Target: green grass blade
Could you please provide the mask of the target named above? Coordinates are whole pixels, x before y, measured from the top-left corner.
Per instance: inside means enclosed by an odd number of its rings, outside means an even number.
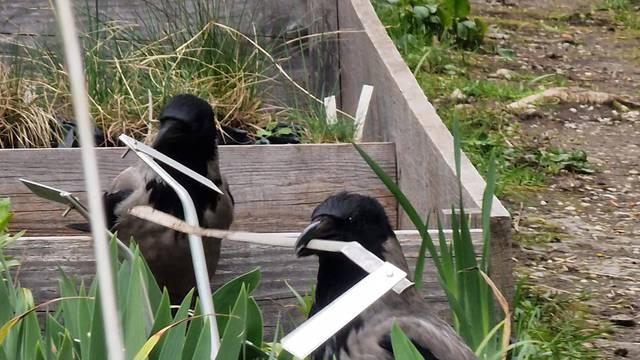
[[[140,347],[145,343],[147,336],[145,325],[144,301],[143,300],[144,293],[141,281],[143,278],[144,266],[141,259],[140,253],[136,252],[133,262],[129,280],[129,287],[127,291],[127,301],[124,310],[123,335],[124,335],[126,354],[127,358],[133,358],[137,353]]]
[[[247,340],[256,345],[261,346],[263,339],[263,317],[259,306],[256,301],[253,297],[249,297],[247,304],[246,331],[246,336]]]
[[[419,252],[418,260],[416,265],[414,281],[416,290],[420,291],[422,287],[422,279],[424,263],[424,256],[428,250],[437,269],[439,274],[442,274],[442,268],[438,254],[434,244],[427,230],[427,226],[422,220],[416,210],[411,203],[402,192],[399,187],[384,171],[359,145],[352,143],[355,148],[372,170],[380,179],[397,200],[420,234],[422,241]],[[443,281],[440,277],[442,283]]]
[[[503,320],[493,327],[485,336],[478,346],[474,351],[476,355],[480,357],[480,355],[484,353],[486,349],[492,341],[496,341],[496,336],[499,330],[504,326],[505,322],[505,320]]]
[[[166,288],[164,288],[161,297],[160,302],[154,315],[154,322],[153,326],[151,330],[151,334],[155,334],[167,326],[172,322],[171,307],[169,296]],[[160,356],[160,352],[162,348],[163,342],[165,338],[161,338],[150,354],[149,357],[150,360],[157,360]]]
[[[193,350],[193,357],[190,359],[209,359],[211,355],[211,338],[209,330],[208,321],[214,320],[210,318],[205,320],[204,321],[204,325],[199,333],[199,338]],[[228,358],[231,359],[239,358],[236,356],[235,358]]]
[[[161,360],[172,360],[179,359],[183,350],[185,339],[186,326],[187,326],[186,322],[183,322],[178,325],[170,329],[167,334],[161,350],[160,357]],[[174,323],[178,322],[187,318],[189,308],[191,303],[194,290],[192,289],[183,300],[174,318]]]
[[[230,314],[230,316],[226,326],[223,332],[219,351],[216,360],[237,359],[240,353],[246,337],[246,325],[247,307],[248,295],[243,283],[235,304]]]
[[[89,350],[91,359],[100,360],[107,360],[107,348],[102,316],[101,301],[95,301],[92,320],[91,323],[91,334]],[[94,298],[99,299],[100,293],[99,295],[100,289],[97,287]]]
[[[36,357],[37,344],[41,341],[41,336],[40,329],[35,312],[30,312],[22,321],[20,325],[19,337],[21,342],[20,359],[32,359]]]
[[[392,326],[391,333],[391,341],[392,345],[393,353],[395,360],[424,360],[424,358],[410,340],[399,327],[395,321]]]
[[[216,316],[217,323],[219,329],[223,329],[227,326],[228,316],[234,307],[241,289],[244,288],[247,294],[251,294],[258,285],[261,278],[261,273],[259,267],[253,270],[237,277],[228,282],[214,292],[213,297],[216,313],[223,316]]]
[[[90,344],[91,316],[91,308],[94,307],[94,300],[86,298],[88,295],[85,288],[84,283],[81,283],[80,288],[78,294],[81,297],[85,297],[85,299],[80,299],[76,300],[78,304],[78,321],[80,325],[81,329],[80,338],[79,337],[80,342],[79,346],[81,355],[86,357],[89,352]]]
[[[421,244],[419,249],[415,267],[414,272],[414,281],[416,285],[416,290],[420,291],[423,285],[422,277],[423,277],[425,263],[426,261],[426,252],[429,247],[429,243],[434,250],[429,250],[434,262],[441,264],[441,257],[433,258],[434,251],[436,253],[435,247],[428,231],[429,215],[427,216],[427,220],[424,225],[426,237],[421,236]],[[441,282],[445,282],[447,280],[441,279]],[[441,277],[442,279],[442,273],[440,273]]]
[[[189,322],[186,337],[184,348],[182,354],[182,360],[190,360],[195,358],[194,353],[202,335],[202,334],[206,334],[207,338],[209,333],[207,327],[207,331],[203,331],[205,323],[205,319],[203,317],[199,317],[202,313],[200,303],[198,298],[196,298],[196,304],[194,310],[194,318]]]
[[[456,291],[456,281],[454,266],[455,266],[454,261],[453,254],[449,251],[450,247],[447,243],[446,237],[439,214],[437,214],[438,237],[439,241],[440,251],[440,260],[442,264],[443,274],[440,274],[444,280],[447,287],[451,291]]]
[[[58,350],[58,354],[57,359],[60,360],[73,360],[73,341],[69,332],[65,332],[63,336],[63,340]]]

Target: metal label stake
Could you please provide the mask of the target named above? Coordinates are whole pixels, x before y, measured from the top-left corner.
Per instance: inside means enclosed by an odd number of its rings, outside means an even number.
[[[336,333],[390,290],[393,286],[406,277],[406,273],[388,262],[384,262],[379,268],[359,282],[319,312],[305,322],[281,340],[283,348],[298,358],[303,359],[328,340]]]
[[[119,136],[119,140],[121,141],[132,150],[138,153],[143,153],[154,159],[162,162],[190,177],[204,185],[221,194],[223,193],[211,180],[203,176],[178,162],[154,149],[126,135],[123,134]]]
[[[68,206],[62,216],[64,217],[71,209],[75,210],[88,221],[90,221],[90,215],[88,209],[82,204],[78,198],[71,193],[66,191],[25,179],[21,178],[19,180],[36,195],[47,200],[59,203]],[[145,309],[145,324],[149,332],[152,328],[153,324],[153,313],[148,295],[148,293],[144,279],[140,279],[143,292],[143,298]],[[133,261],[134,255],[127,245],[115,236],[112,232],[107,229],[106,231],[108,239],[115,238],[118,248],[121,252],[129,261]]]
[[[132,149],[136,155],[161,177],[177,194],[182,204],[186,223],[192,226],[199,227],[199,223],[197,213],[192,199],[186,189],[163,169],[159,164],[154,161],[155,158],[191,177],[218,192],[222,193],[213,182],[170,158],[143,144],[134,140],[126,135],[122,135],[118,138]],[[188,234],[190,250],[192,257],[194,270],[199,298],[202,305],[203,314],[211,315],[211,318],[206,319],[210,328],[211,350],[211,360],[215,359],[218,353],[220,345],[220,339],[216,321],[214,307],[207,268],[201,236],[193,234]]]

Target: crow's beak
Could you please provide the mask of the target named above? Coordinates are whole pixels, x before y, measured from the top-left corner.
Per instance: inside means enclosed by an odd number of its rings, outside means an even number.
[[[313,250],[306,248],[307,244],[314,239],[335,240],[334,238],[336,234],[335,221],[332,217],[327,216],[323,216],[314,220],[311,224],[306,227],[297,239],[295,247],[297,256],[302,257],[311,255],[315,253]]]

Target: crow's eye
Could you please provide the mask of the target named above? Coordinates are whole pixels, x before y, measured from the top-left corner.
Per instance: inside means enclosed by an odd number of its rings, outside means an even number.
[[[351,216],[347,218],[347,222],[350,223],[354,222],[353,221],[353,216],[352,218]]]

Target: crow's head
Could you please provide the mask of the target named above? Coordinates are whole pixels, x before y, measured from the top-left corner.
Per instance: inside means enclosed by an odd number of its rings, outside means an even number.
[[[350,242],[354,241],[359,243],[367,249],[378,256],[382,254],[384,243],[390,236],[394,236],[389,220],[382,206],[376,199],[366,196],[353,193],[342,192],[328,198],[315,209],[312,215],[311,224],[302,232],[296,243],[296,251],[299,257],[314,254],[322,256],[322,252],[307,249],[306,245],[313,239],[318,239]]]
[[[153,145],[156,149],[170,156],[190,151],[198,152],[198,156],[205,157],[210,157],[215,154],[217,134],[215,126],[213,109],[207,101],[190,94],[180,94],[170,99],[163,109],[159,116],[160,128]]]

